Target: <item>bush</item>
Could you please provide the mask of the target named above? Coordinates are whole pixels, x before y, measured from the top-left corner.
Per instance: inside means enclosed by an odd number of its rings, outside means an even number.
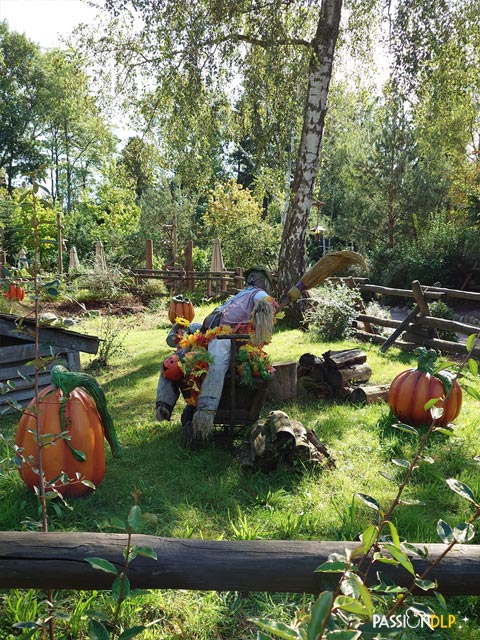
[[[352,334],[352,323],[358,313],[356,307],[357,292],[343,285],[338,286],[326,285],[311,292],[311,306],[304,312],[304,321],[313,338],[319,340],[331,341],[344,339]]]
[[[434,317],[450,320],[455,320],[455,315],[453,310],[441,300],[429,302],[430,315]],[[455,342],[458,342],[458,337],[456,333],[452,331],[439,329],[441,330],[437,330],[439,338]]]

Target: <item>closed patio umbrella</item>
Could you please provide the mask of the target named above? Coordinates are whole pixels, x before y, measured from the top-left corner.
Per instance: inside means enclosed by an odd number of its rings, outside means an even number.
[[[221,243],[219,238],[214,239],[210,268],[210,272],[223,272],[225,269],[222,253],[221,247]]]
[[[70,250],[69,257],[69,259],[68,272],[71,273],[79,269],[80,265],[78,256],[77,251],[75,246],[72,246]]]

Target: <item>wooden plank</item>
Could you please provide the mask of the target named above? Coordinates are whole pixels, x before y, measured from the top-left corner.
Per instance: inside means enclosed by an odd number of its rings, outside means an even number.
[[[97,353],[99,346],[99,337],[79,333],[55,327],[47,327],[41,326],[39,329],[39,338],[41,343],[64,348],[75,351],[80,351],[93,354]],[[21,319],[17,316],[5,314],[0,314],[0,333],[14,336],[28,342],[34,342],[34,321],[22,319],[24,330],[18,331],[15,323]]]
[[[7,346],[0,348],[0,364],[5,364],[17,362],[25,362],[35,358],[35,346],[32,342],[28,344]],[[49,346],[41,344],[43,345],[39,345],[39,352],[41,356],[46,356],[52,354]]]
[[[275,372],[267,388],[267,393],[266,397],[267,401],[286,401],[296,399],[297,395],[297,365],[296,361],[287,361],[285,362],[274,362],[273,365]]]
[[[33,376],[35,372],[35,365],[30,365],[28,366],[23,363],[17,363],[17,365],[8,367],[2,367],[0,372],[1,380],[4,380],[20,378],[19,372],[24,375]],[[46,369],[49,370],[56,364],[66,364],[64,356],[59,354],[57,357],[46,365]]]
[[[155,536],[134,535],[131,542],[138,547],[150,547],[156,552],[157,559],[138,556],[128,569],[128,577],[133,588],[211,590],[221,591],[317,593],[332,586],[339,577],[315,572],[316,568],[332,554],[355,549],[361,543],[340,541],[243,540],[237,541],[163,538]],[[120,569],[124,566],[123,552],[127,542],[127,536],[122,534],[65,532],[0,532],[0,589],[19,588],[108,590],[115,576],[93,569],[85,559],[89,557],[101,557]],[[480,545],[458,545],[430,572],[429,579],[438,581],[438,591],[445,595],[480,595]],[[373,562],[369,584],[375,583],[378,569],[401,586],[410,586],[412,577],[403,568]],[[416,573],[420,574],[445,551],[445,544],[420,544],[427,549],[428,561],[414,556],[410,557]],[[420,591],[419,595],[429,595],[429,592]]]
[[[414,308],[406,317],[395,330],[383,343],[380,349],[381,352],[386,352],[391,345],[396,341],[415,317],[417,316],[420,310],[417,304]]]

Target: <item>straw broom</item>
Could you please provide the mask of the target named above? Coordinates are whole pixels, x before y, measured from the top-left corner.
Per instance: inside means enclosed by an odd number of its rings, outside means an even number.
[[[348,250],[344,250],[331,253],[323,257],[308,270],[302,277],[300,281],[287,292],[287,296],[281,303],[277,311],[279,311],[286,307],[290,302],[296,302],[301,296],[303,291],[308,290],[317,286],[335,273],[353,264],[357,264],[368,270],[365,259],[361,254]]]

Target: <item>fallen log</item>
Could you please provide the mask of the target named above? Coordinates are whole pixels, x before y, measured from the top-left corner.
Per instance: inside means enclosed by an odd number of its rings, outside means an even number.
[[[315,573],[315,569],[329,558],[330,554],[356,548],[359,543],[339,541],[296,541],[274,540],[214,541],[167,538],[143,535],[133,535],[133,545],[151,548],[158,555],[156,559],[139,556],[131,563],[128,574],[132,588],[209,590],[219,591],[316,593],[335,586],[339,575]],[[40,532],[0,532],[0,589],[18,588],[108,590],[116,576],[92,568],[85,558],[98,557],[110,561],[120,572],[124,565],[123,553],[128,537],[123,534],[62,532],[38,533]],[[480,595],[480,546],[458,544],[429,575],[429,579],[438,581],[438,591],[445,595]],[[369,575],[374,584],[376,572],[380,571],[402,586],[409,586],[413,577],[403,569],[386,564],[374,563]],[[429,561],[411,555],[411,560],[418,575],[445,550],[445,544],[425,544]],[[429,595],[430,592],[419,591],[419,595]]]
[[[386,401],[387,399],[390,386],[389,384],[383,384],[381,385],[365,385],[357,387],[351,389],[347,399],[350,403],[358,405],[370,404],[375,402]]]

